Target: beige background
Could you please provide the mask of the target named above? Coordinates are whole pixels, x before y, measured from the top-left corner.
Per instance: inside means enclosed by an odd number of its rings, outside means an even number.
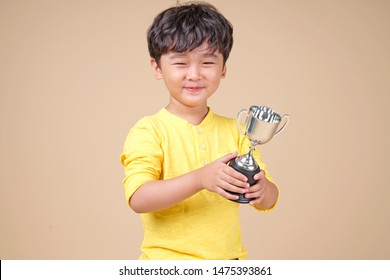
[[[145,37],[146,30],[156,14],[176,2],[172,0],[157,1],[93,0],[56,1],[0,0],[0,259],[133,259],[138,257],[142,233],[139,217],[126,206],[122,184],[123,170],[118,160],[126,134],[135,121],[146,114],[151,114],[166,105],[168,96],[161,81],[155,81],[150,68]],[[385,0],[295,0],[265,1],[253,0],[231,1],[214,0],[210,2],[216,5],[234,24],[235,43],[228,65],[228,75],[210,102],[215,112],[232,117],[241,109],[253,104],[268,105],[291,116],[291,123],[284,132],[262,148],[263,159],[281,188],[282,195],[278,208],[269,214],[259,214],[246,206],[241,207],[242,225],[245,245],[249,248],[249,259],[390,259],[389,115],[390,65],[390,2]]]

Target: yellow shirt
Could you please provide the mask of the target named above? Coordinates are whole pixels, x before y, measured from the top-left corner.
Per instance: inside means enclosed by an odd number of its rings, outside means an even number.
[[[236,120],[216,115],[210,110],[202,123],[196,126],[170,113],[164,108],[154,115],[142,118],[130,131],[127,137],[121,157],[121,161],[125,168],[124,186],[126,198],[128,202],[135,191],[146,182],[153,180],[161,180],[173,178],[197,169],[236,150],[241,154],[248,153],[250,145],[249,141],[239,133]],[[228,200],[216,194],[203,189],[191,197],[167,209],[150,213],[141,214],[142,223],[144,228],[144,239],[141,247],[142,251],[141,259],[221,259],[246,258],[246,250],[242,245],[238,210],[239,204]],[[265,171],[267,178],[271,181],[265,166],[260,160],[259,152],[255,152],[256,159],[261,169]]]

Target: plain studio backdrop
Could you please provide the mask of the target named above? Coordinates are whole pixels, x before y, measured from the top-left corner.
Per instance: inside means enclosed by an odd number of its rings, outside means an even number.
[[[385,0],[281,0],[277,1],[253,0],[232,1],[210,0],[234,25],[234,46],[227,64],[228,72],[219,89],[210,100],[210,105],[217,114],[235,117],[239,110],[254,105],[267,105],[291,117],[291,122],[282,133],[260,148],[269,170],[281,189],[280,205],[272,212],[262,215],[244,204],[240,210],[244,244],[249,250],[248,259],[390,259],[389,119],[390,87],[390,2]],[[131,211],[125,201],[122,181],[124,174],[119,158],[127,132],[140,117],[156,112],[169,101],[163,82],[154,79],[149,63],[146,40],[146,31],[156,14],[177,2],[172,0],[157,1],[93,0],[54,1],[0,0],[0,259],[137,259],[143,233],[139,216]]]

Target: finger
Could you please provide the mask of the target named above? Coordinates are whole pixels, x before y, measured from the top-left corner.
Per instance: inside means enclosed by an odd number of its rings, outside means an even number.
[[[256,188],[258,189],[255,191],[252,190],[253,187],[255,187],[255,185],[248,189],[248,191],[245,195],[246,198],[254,198],[260,202],[266,194],[267,190],[268,189],[264,186],[259,185],[260,188]]]
[[[256,180],[260,180],[265,179],[265,173],[262,169],[260,172],[254,175],[254,179]]]
[[[238,176],[236,177],[232,176],[228,173],[225,173],[223,177],[222,177],[224,181],[234,186],[242,188],[249,188],[250,185],[249,184],[246,177],[239,173],[234,175]]]
[[[263,193],[262,191],[257,191],[259,192],[248,192],[245,194],[245,198],[249,198],[248,199],[250,198],[259,199],[257,198],[262,197]]]
[[[235,194],[230,193],[226,191],[224,191],[224,195],[221,195],[224,197],[230,200],[238,200],[239,198],[239,196]]]
[[[259,184],[257,184],[250,186],[247,190],[248,195],[250,192],[250,194],[259,192],[262,188]]]
[[[246,186],[248,179],[244,174],[243,174],[237,171],[231,167],[226,166],[229,167],[225,169],[224,172],[232,178],[234,178],[234,179],[242,182],[236,185],[241,185],[242,187],[246,187],[242,184],[243,182]]]
[[[259,194],[265,192],[267,190],[267,186],[266,182],[262,181],[258,181],[255,185],[253,185],[248,189],[248,193],[257,193]]]
[[[257,182],[248,189],[248,193],[252,193],[261,191],[261,190],[265,189],[266,185],[264,180],[258,180]]]
[[[220,185],[218,186],[224,190],[236,193],[240,193],[242,194],[246,193],[246,187],[241,187],[231,183],[228,181],[221,178],[218,185]],[[242,182],[237,180],[236,182]]]
[[[246,193],[245,196],[247,198],[251,198],[256,200],[257,201],[256,203],[261,201],[265,195],[265,190],[261,190],[261,191],[250,193]]]
[[[258,204],[264,199],[265,194],[260,195],[262,196],[256,198],[256,199],[250,201],[250,203],[251,205]]]
[[[216,193],[223,197],[228,199],[231,200],[235,200],[239,199],[239,196],[235,194],[230,193],[222,188],[218,188],[216,191]]]
[[[217,160],[224,163],[227,164],[228,162],[236,157],[237,157],[238,153],[236,151],[231,153],[230,153],[224,156]]]

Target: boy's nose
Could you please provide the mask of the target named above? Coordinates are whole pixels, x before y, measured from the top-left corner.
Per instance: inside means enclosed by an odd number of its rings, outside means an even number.
[[[195,66],[192,66],[188,68],[187,75],[187,79],[190,80],[199,80],[201,77],[201,75],[199,67]]]

